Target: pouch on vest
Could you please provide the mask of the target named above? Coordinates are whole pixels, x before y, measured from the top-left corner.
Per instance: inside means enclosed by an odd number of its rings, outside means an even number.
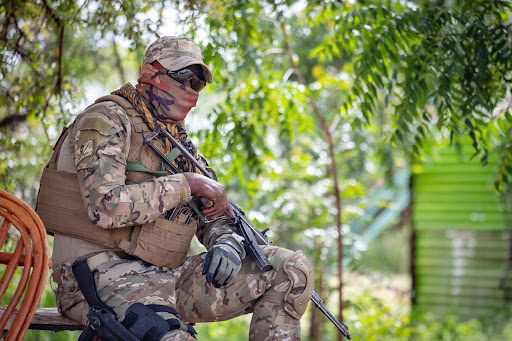
[[[163,218],[159,218],[155,221],[135,228],[130,240],[126,239],[120,242],[119,247],[127,253],[140,258],[148,262],[157,266],[168,267],[172,269],[181,266],[185,261],[192,239],[196,232],[197,222],[193,221],[192,223],[185,224],[180,222],[180,217],[175,221],[170,221]]]

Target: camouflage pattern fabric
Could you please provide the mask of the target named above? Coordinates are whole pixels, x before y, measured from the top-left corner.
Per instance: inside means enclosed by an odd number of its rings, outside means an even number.
[[[185,204],[191,199],[189,186],[184,176],[180,174],[151,178],[143,183],[126,185],[126,163],[129,159],[131,127],[126,112],[119,106],[112,102],[102,102],[91,106],[79,115],[70,129],[70,136],[74,138],[75,157],[80,187],[89,216],[96,225],[103,228],[115,228],[145,224],[153,221],[169,210],[181,204]],[[197,232],[197,236],[200,242],[209,250],[218,237],[236,235],[235,228],[227,219],[219,219],[211,223],[199,225]],[[197,159],[208,169],[208,165],[206,159],[196,151]],[[92,144],[93,152],[85,155],[81,150],[87,149]]]
[[[98,226],[108,229],[144,224],[153,221],[170,209],[187,202],[191,199],[190,189],[184,176],[180,174],[170,175],[152,179],[140,184],[125,185],[126,163],[130,146],[128,137],[131,132],[127,115],[119,106],[111,102],[103,102],[91,106],[78,116],[70,131],[70,136],[75,137],[75,165],[78,170],[79,182],[85,204],[92,222]]]
[[[192,108],[196,106],[199,95],[199,93],[192,88],[175,80],[168,76],[166,70],[160,70],[149,63],[142,68],[136,89],[152,104],[155,109],[154,113],[156,118],[161,121],[183,121]]]
[[[251,321],[249,340],[274,341],[272,340],[295,341],[300,341],[301,337],[300,320],[293,318],[283,309],[282,305],[270,302],[258,301],[255,305]]]
[[[113,260],[100,265],[94,274],[99,296],[107,305],[111,306],[122,320],[129,305],[137,302],[148,304],[159,304],[174,307],[186,322],[205,322],[222,321],[253,312],[249,340],[300,340],[300,322],[283,310],[283,296],[289,290],[291,282],[284,273],[285,261],[296,253],[282,248],[271,246],[263,246],[263,251],[275,269],[267,272],[260,271],[252,260],[248,258],[243,261],[241,271],[229,285],[217,289],[207,283],[205,277],[201,274],[205,253],[189,257],[181,267],[173,270],[146,265],[142,262],[130,260]],[[62,284],[57,291],[60,313],[85,325],[88,307],[71,272],[71,262],[66,262],[60,268]],[[181,330],[168,332],[163,340],[193,340],[188,333]],[[281,296],[281,303],[273,303],[265,299],[266,294],[276,297]],[[167,313],[158,313],[166,319],[174,317]]]
[[[285,271],[283,263],[293,255],[291,251],[275,247],[265,247],[264,252],[277,270],[262,273],[250,258],[245,259],[239,274],[229,285],[218,289],[207,283],[202,273],[205,254],[189,257],[181,267],[173,270],[148,265],[140,261],[120,260],[104,263],[95,273],[99,296],[123,318],[127,307],[135,302],[169,305],[176,308],[187,322],[204,322],[225,320],[244,314],[254,312],[250,334],[251,340],[281,339],[286,340],[300,340],[299,321],[284,310],[284,296],[289,292],[303,292],[300,281],[293,280],[296,287],[291,288],[291,281]],[[125,185],[125,166],[128,155],[131,130],[125,111],[112,102],[103,102],[90,107],[79,116],[70,131],[75,137],[75,151],[81,155],[75,159],[84,200],[95,223],[105,229],[140,224],[154,220],[169,209],[187,200],[190,196],[188,185],[182,175],[173,175],[155,178],[141,184]],[[56,290],[58,305],[63,315],[86,325],[88,309],[70,269],[72,261],[63,264],[60,270],[62,283]],[[196,234],[200,242],[208,249],[219,239],[238,236],[227,218],[221,218],[199,227]],[[192,338],[185,331],[172,331],[164,338],[168,340],[188,340]],[[160,313],[165,319],[170,317],[164,313]]]

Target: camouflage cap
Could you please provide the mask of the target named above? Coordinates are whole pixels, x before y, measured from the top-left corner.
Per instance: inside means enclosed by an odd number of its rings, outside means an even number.
[[[213,79],[212,72],[203,61],[204,57],[203,57],[199,47],[191,39],[184,37],[165,36],[158,39],[149,46],[143,60],[142,67],[143,65],[157,61],[168,70],[175,71],[182,69],[190,65],[197,64],[202,66],[205,79],[208,83],[212,83]]]

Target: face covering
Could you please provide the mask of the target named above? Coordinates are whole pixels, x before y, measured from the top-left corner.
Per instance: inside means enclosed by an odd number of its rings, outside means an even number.
[[[149,64],[145,64],[141,70],[139,79],[136,87],[140,94],[146,98],[153,105],[156,110],[156,119],[163,122],[170,121],[183,121],[192,108],[195,107],[200,94],[191,88],[186,86],[167,76],[165,70],[161,71]]]

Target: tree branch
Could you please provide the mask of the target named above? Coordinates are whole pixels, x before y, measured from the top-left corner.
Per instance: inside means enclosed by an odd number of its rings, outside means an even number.
[[[121,79],[121,83],[124,84],[126,83],[126,74],[124,69],[122,65],[122,60],[118,50],[117,45],[115,38],[115,35],[112,35],[112,46],[114,53],[115,66],[117,69],[119,73]]]
[[[10,115],[4,118],[0,121],[0,129],[9,128],[10,128],[17,125],[22,122],[26,121],[28,117],[28,113],[24,113],[26,114],[16,114]]]
[[[7,37],[9,24],[12,18],[13,20],[14,16],[12,12],[9,12],[6,16],[4,23],[3,21],[2,29],[1,40],[6,40]]]
[[[59,17],[55,14],[52,8],[48,5],[47,0],[44,0],[43,2],[43,6],[47,14],[49,14],[49,15],[54,22],[60,26],[61,22]]]
[[[63,53],[64,29],[64,25],[62,25],[58,28],[60,28],[59,37],[58,60],[58,76],[56,85],[56,93],[60,95],[61,94],[63,77],[62,76],[62,69],[63,61],[62,63]]]
[[[59,32],[58,61],[58,70],[57,75],[56,88],[55,93],[61,95],[63,77],[62,76],[62,64],[63,52],[64,34],[64,30],[65,26],[63,22],[55,13],[46,0],[42,2],[45,11],[55,23],[57,27]]]

